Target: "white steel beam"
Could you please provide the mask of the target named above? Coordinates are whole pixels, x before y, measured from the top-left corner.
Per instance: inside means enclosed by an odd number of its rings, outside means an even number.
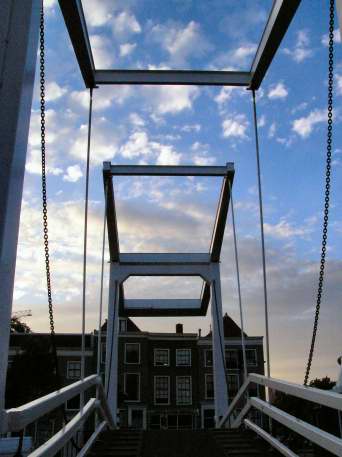
[[[342,395],[332,391],[327,391],[311,387],[306,387],[302,385],[273,378],[269,378],[258,374],[249,374],[249,381],[255,383],[292,396],[313,402],[335,409],[342,410]]]
[[[250,400],[251,405],[263,413],[297,433],[303,436],[307,439],[337,456],[342,456],[342,439],[339,438],[316,427],[293,416],[277,408],[258,398],[253,397]]]
[[[160,253],[120,253],[119,259],[120,265],[190,265],[208,265],[210,262],[210,255],[205,253],[166,253],[168,254]]]
[[[201,305],[201,299],[124,299],[124,306],[127,311],[134,309],[153,309],[162,310],[167,308],[176,310],[178,309],[180,310],[185,308],[190,309],[200,309]]]
[[[249,429],[250,429],[256,433],[266,441],[275,449],[279,452],[286,457],[298,457],[298,455],[293,452],[282,443],[253,422],[245,418],[244,423]]]
[[[213,273],[211,265],[201,264],[147,264],[127,265],[115,264],[116,268],[116,276],[121,283],[131,276],[200,276],[205,281],[211,281]]]
[[[251,79],[251,75],[249,72],[235,71],[214,71],[176,70],[95,70],[95,84],[99,85],[108,84],[133,84],[156,85],[196,85],[219,86],[249,86]]]
[[[234,163],[227,163],[226,166],[198,166],[194,165],[184,166],[152,165],[113,165],[109,162],[104,162],[103,167],[104,172],[106,175],[119,176],[186,176],[223,177],[234,172]]]
[[[25,167],[30,116],[36,63],[39,26],[40,0],[0,0],[0,155],[0,306],[0,429],[2,418],[1,412],[4,408],[4,403],[10,326],[17,248],[20,214]]]

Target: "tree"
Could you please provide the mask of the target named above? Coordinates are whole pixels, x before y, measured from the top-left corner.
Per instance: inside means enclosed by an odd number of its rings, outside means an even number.
[[[32,331],[30,327],[25,323],[21,321],[20,317],[16,316],[12,316],[11,318],[10,325],[10,332],[13,333],[26,333],[24,334],[32,333]]]

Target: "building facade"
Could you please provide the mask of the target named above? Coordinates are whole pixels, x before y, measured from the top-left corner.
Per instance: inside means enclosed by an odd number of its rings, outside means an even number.
[[[141,331],[131,319],[120,319],[118,392],[119,420],[121,426],[145,429],[188,429],[209,428],[214,426],[214,395],[212,342],[211,333],[204,336],[199,333],[184,333],[182,324],[177,324],[175,333],[154,333]],[[226,375],[229,400],[233,398],[243,382],[243,360],[240,329],[226,313],[223,319],[225,346]],[[81,369],[81,334],[56,334],[59,369],[64,386],[80,379]],[[245,335],[247,366],[248,372],[264,374],[263,338]],[[96,372],[97,360],[98,332],[86,335],[85,371],[87,376]],[[10,363],[21,350],[25,338],[47,338],[42,334],[11,334]],[[101,372],[104,377],[106,342],[106,324],[104,324],[101,339]],[[75,397],[66,404],[66,412],[72,416],[79,408],[79,398]]]

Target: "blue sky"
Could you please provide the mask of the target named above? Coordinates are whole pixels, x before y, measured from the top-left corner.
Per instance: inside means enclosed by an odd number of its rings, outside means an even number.
[[[303,1],[258,93],[258,102],[270,311],[272,374],[301,382],[311,334],[320,250],[325,156],[327,81],[327,46],[328,2]],[[241,282],[247,334],[264,335],[262,283],[251,94],[242,88],[172,87],[100,87],[94,91],[94,113],[91,160],[87,310],[87,327],[89,331],[97,327],[103,209],[102,162],[138,164],[223,164],[234,161],[236,171],[234,189],[241,269]],[[157,1],[83,0],[96,67],[101,68],[140,68],[249,69],[272,2],[165,0],[162,9]],[[88,94],[84,87],[58,5],[54,0],[46,2],[47,88],[47,136],[50,245],[57,331],[81,331],[82,248]],[[120,243],[123,251],[204,251],[208,249],[220,184],[216,179],[157,179],[119,179],[115,185],[118,210]],[[46,331],[48,327],[41,228],[39,124],[39,91],[36,83],[32,112],[17,263],[14,310],[31,308],[33,316],[27,320],[35,331]],[[342,286],[342,217],[340,200],[342,177],[341,115],[342,79],[341,46],[336,21],[335,112],[332,199],[326,281],[313,375],[337,375],[336,359],[341,349],[340,329]],[[239,322],[230,215],[222,253],[222,283],[224,310]],[[189,297],[198,289],[198,282],[129,281],[129,296],[174,296],[180,286]],[[137,323],[145,330],[173,330],[177,319],[137,319]],[[187,332],[209,329],[209,318],[182,318]]]

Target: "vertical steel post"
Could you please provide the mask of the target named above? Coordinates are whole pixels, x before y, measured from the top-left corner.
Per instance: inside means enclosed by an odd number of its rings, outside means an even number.
[[[40,0],[0,0],[0,159],[0,310],[0,431],[4,406],[10,325],[19,225],[30,117],[36,64],[39,30]]]
[[[115,276],[116,264],[111,263],[110,268],[109,291],[108,313],[106,351],[106,361],[105,384],[108,403],[114,420],[115,425],[117,425],[117,402],[118,380],[118,361],[119,311],[119,282]]]
[[[219,265],[218,262],[215,266],[215,278],[211,284],[211,301],[212,323],[212,340],[213,362],[214,386],[215,408],[215,421],[217,425],[219,421],[226,412],[228,408],[228,388],[226,380],[225,353],[225,347],[223,321],[220,273]]]

